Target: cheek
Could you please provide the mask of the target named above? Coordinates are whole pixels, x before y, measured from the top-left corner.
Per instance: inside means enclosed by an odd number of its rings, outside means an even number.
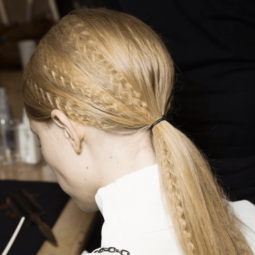
[[[46,141],[42,143],[42,153],[45,160],[55,175],[59,184],[63,190],[67,194],[74,199],[75,203],[84,211],[94,211],[98,210],[95,201],[95,194],[97,190],[95,187],[95,182],[91,170],[84,165],[84,161],[87,162],[86,155],[77,155],[70,144],[61,144],[57,141],[53,142]]]
[[[61,152],[61,148],[57,148],[62,146],[57,146],[57,144],[51,143],[50,143],[47,141],[46,141],[41,144],[42,154],[46,162],[51,168],[55,174],[61,169],[63,162],[66,157]]]
[[[74,189],[72,183],[70,183],[70,180],[66,178],[66,176],[62,174],[62,172],[57,169],[53,166],[51,164],[47,163],[50,168],[56,177],[58,183],[63,191],[71,197],[75,197],[75,194]]]
[[[42,146],[42,154],[44,159],[46,163],[50,168],[56,177],[57,180],[62,189],[69,195],[71,195],[70,193],[68,179],[65,172],[66,172],[66,167],[65,160],[64,162],[65,157],[61,157],[60,153],[53,148],[55,147],[49,147],[45,144],[43,145]]]
[[[51,167],[51,169],[55,174],[58,182],[63,191],[71,197],[79,208],[84,211],[89,212],[93,212],[98,210],[98,208],[95,201],[95,197],[96,191],[95,191],[91,188],[89,183],[85,184],[87,183],[82,184],[80,181],[75,179],[70,176],[69,175],[69,179],[67,175],[62,175],[62,173]]]
[[[79,177],[77,180],[78,173],[76,172],[76,168],[72,166],[70,162],[70,158],[69,158],[58,150],[54,149],[54,147],[50,149],[47,148],[47,146],[42,146],[42,153],[45,160],[47,164],[55,175],[59,184],[65,193],[66,193],[72,197],[75,196],[76,190],[78,185]]]

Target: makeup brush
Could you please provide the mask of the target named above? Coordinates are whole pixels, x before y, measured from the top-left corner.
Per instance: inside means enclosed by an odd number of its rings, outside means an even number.
[[[55,246],[57,246],[57,242],[49,226],[44,222],[42,220],[39,215],[35,212],[34,211],[30,204],[27,200],[26,196],[22,196],[21,193],[16,192],[12,192],[10,196],[10,204],[17,215],[22,216],[26,216],[24,217],[28,218],[36,224],[39,230],[44,237]]]

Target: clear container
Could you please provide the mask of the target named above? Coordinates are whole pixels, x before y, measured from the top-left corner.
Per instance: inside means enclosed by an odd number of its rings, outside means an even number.
[[[0,164],[3,165],[8,165],[13,164],[17,162],[20,162],[19,152],[18,125],[20,124],[20,120],[16,119],[0,119]]]

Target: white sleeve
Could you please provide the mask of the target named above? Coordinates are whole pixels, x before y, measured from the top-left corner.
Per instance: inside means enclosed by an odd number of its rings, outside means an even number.
[[[240,200],[242,201],[233,202],[229,202],[231,207],[232,207],[234,212],[236,215],[246,226],[241,226],[242,231],[248,242],[250,246],[254,253],[255,253],[255,205],[250,202],[246,200]]]

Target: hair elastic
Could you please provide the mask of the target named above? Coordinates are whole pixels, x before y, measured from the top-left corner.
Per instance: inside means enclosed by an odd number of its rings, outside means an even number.
[[[152,130],[154,126],[161,122],[161,121],[166,120],[166,119],[165,115],[162,115],[162,117],[154,122],[150,127],[149,129]]]

